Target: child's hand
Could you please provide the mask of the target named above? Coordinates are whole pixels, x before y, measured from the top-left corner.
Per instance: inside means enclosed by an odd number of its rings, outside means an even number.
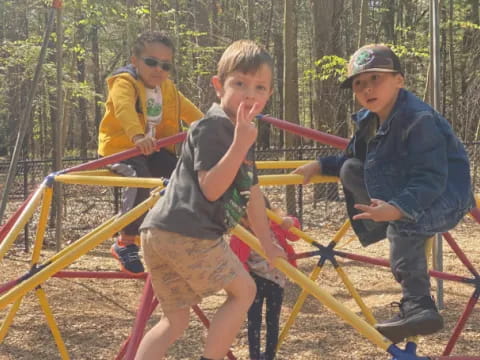
[[[141,153],[145,155],[149,155],[155,151],[155,139],[151,138],[150,136],[140,135],[136,135],[133,139],[133,141],[136,147]]]
[[[321,166],[319,162],[315,161],[301,166],[296,169],[291,173],[294,174],[304,175],[303,183],[304,185],[308,183],[309,183],[310,180],[312,176],[317,175],[321,173]]]
[[[355,204],[354,207],[359,210],[363,213],[358,214],[353,217],[354,220],[369,219],[378,222],[384,222],[397,220],[403,217],[403,215],[400,210],[396,207],[382,200],[376,199],[371,199],[371,205]]]
[[[254,103],[247,114],[247,111],[245,102],[241,102],[237,110],[236,119],[234,141],[239,144],[247,150],[252,146],[255,141],[257,137],[258,131],[253,121],[255,116],[261,111],[259,103]]]
[[[280,226],[283,230],[287,230],[294,225],[294,222],[292,218],[287,216],[286,216],[282,218],[283,220]]]

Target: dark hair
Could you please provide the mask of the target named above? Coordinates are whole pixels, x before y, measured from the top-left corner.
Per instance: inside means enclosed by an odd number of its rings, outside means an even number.
[[[140,34],[137,38],[134,43],[132,47],[132,54],[136,56],[140,56],[142,52],[145,48],[146,44],[156,43],[160,43],[171,49],[174,54],[175,52],[175,47],[172,41],[169,36],[162,32],[156,31],[151,31]]]
[[[222,84],[223,84],[227,76],[234,71],[240,71],[244,73],[256,72],[260,67],[261,65],[265,64],[271,68],[273,74],[273,68],[274,64],[273,59],[267,51],[262,47],[250,40],[239,40],[232,43],[224,52],[219,61],[217,68],[217,74]]]

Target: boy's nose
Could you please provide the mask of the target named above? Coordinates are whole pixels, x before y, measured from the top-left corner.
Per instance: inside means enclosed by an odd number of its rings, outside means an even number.
[[[364,89],[365,93],[367,93],[367,94],[371,92],[373,88],[371,84],[366,84],[365,88]]]
[[[250,99],[254,97],[255,92],[254,89],[247,88],[249,89],[246,89],[245,93],[245,97]]]

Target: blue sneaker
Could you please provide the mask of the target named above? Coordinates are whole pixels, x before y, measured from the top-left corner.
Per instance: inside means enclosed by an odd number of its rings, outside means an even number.
[[[119,261],[120,265],[121,271],[135,276],[144,272],[144,267],[140,259],[139,251],[139,247],[135,244],[131,244],[126,246],[118,244],[118,239],[116,239],[110,250],[111,254]]]

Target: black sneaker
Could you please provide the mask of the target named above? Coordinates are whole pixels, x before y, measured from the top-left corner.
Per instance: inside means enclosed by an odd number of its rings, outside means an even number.
[[[432,298],[428,296],[421,297],[402,299],[399,304],[398,302],[391,304],[399,307],[400,312],[391,319],[381,323],[376,324],[375,327],[379,332],[394,343],[398,343],[409,337],[419,335],[428,335],[437,332],[443,328],[443,318],[439,313]]]
[[[144,267],[140,259],[139,248],[136,244],[132,244],[125,246],[118,244],[118,240],[116,239],[110,250],[112,255],[119,261],[120,267],[122,271],[132,275],[137,275],[144,272]]]

